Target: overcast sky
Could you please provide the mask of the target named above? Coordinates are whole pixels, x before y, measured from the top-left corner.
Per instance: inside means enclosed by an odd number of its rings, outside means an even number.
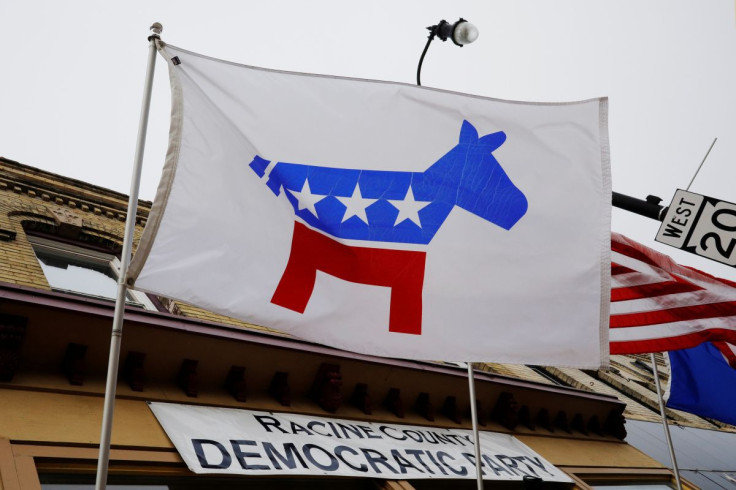
[[[533,101],[566,101],[609,96],[613,190],[640,198],[652,193],[669,202],[677,188],[686,188],[715,136],[719,139],[690,190],[736,203],[736,20],[733,0],[459,0],[285,1],[129,1],[124,2],[3,0],[0,4],[0,156],[128,194],[146,63],[148,27],[156,20],[164,25],[163,40],[182,48],[241,63],[288,70],[414,83],[417,62],[427,37],[426,26],[463,17],[478,25],[479,40],[461,49],[435,40],[428,53],[422,73],[423,85],[498,98]],[[169,92],[166,67],[158,60],[140,197],[152,200],[163,163],[168,136]],[[612,229],[668,254],[681,263],[736,281],[736,270],[654,242],[659,223],[614,208]]]

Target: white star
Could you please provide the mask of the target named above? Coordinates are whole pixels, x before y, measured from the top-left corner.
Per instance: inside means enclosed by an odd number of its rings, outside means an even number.
[[[419,211],[431,203],[431,201],[427,202],[423,201],[415,201],[411,187],[410,185],[404,200],[388,200],[391,204],[399,210],[399,212],[394,225],[395,226],[407,219],[412,221],[421,228],[420,220],[418,214]]]
[[[324,195],[313,194],[310,189],[308,179],[305,179],[305,182],[300,192],[289,190],[289,191],[298,201],[298,210],[308,209],[315,217],[318,217],[315,204],[328,196]]]
[[[346,206],[346,210],[341,222],[344,222],[353,216],[356,216],[367,224],[368,224],[368,219],[366,213],[366,208],[378,200],[376,199],[371,199],[363,198],[358,184],[357,182],[355,188],[351,197],[345,197],[335,196],[342,204]]]

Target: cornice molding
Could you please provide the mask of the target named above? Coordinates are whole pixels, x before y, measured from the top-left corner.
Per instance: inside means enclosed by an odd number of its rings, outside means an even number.
[[[91,213],[122,221],[126,219],[128,196],[108,189],[48,172],[0,157],[0,191],[8,191],[26,195],[32,198],[37,198],[47,203],[66,207],[87,213]],[[152,203],[144,200],[139,200],[136,223],[140,225],[145,225]]]

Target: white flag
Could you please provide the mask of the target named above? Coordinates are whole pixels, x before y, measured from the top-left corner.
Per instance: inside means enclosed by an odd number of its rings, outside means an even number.
[[[168,46],[161,50],[169,65],[173,93],[170,149],[156,201],[129,274],[138,289],[185,301],[216,312],[283,331],[304,339],[362,353],[403,358],[539,364],[594,368],[607,364],[610,263],[610,185],[606,98],[556,104],[510,102],[409,85],[274,71],[229,63]]]

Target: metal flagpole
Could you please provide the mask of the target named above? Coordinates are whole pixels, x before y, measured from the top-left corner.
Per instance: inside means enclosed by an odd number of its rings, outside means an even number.
[[[674,449],[665,412],[665,407],[660,384],[656,362],[655,354],[652,352],[650,355],[657,394],[661,417],[670,456],[673,466],[673,470],[675,477],[677,489],[682,490],[678,466]],[[691,186],[716,142],[716,137],[713,141],[696,171],[686,189],[687,191]]]
[[[666,417],[664,403],[662,395],[656,362],[655,353],[650,353],[653,372],[658,398],[659,406],[666,439],[673,467],[677,488],[678,490],[682,490],[678,467],[672,442]]]
[[[110,444],[120,351],[122,336],[123,320],[127,290],[125,281],[130,260],[135,224],[139,189],[151,96],[156,54],[156,42],[160,37],[163,26],[159,23],[154,23],[150,28],[152,33],[148,38],[150,45],[147,65],[143,99],[138,131],[127,213],[121,257],[121,263],[118,280],[118,285],[111,336],[111,340],[103,414],[95,490],[102,490],[106,488],[109,460]]]
[[[475,457],[476,464],[477,486],[478,490],[483,490],[482,465],[478,425],[475,388],[474,381],[474,375],[472,363],[468,362],[467,364],[470,400],[472,427],[474,439]]]

